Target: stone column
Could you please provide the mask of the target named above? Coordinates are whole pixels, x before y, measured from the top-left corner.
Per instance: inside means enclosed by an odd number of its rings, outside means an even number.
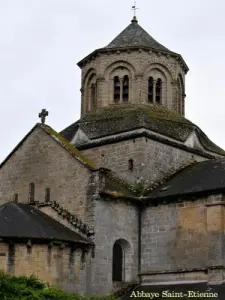
[[[105,81],[104,77],[98,77],[97,81],[96,82],[96,96],[97,96],[96,100],[97,104],[97,108],[104,106],[107,106],[109,104],[109,100],[108,89],[105,90]]]
[[[123,103],[123,98],[122,100],[123,92],[123,77],[121,77],[119,78],[120,82],[120,99],[119,103]]]
[[[185,115],[185,102],[186,94],[182,94],[182,112],[181,112],[184,117]]]
[[[156,83],[157,81],[153,79],[153,104],[156,104]]]
[[[81,94],[81,117],[85,115],[85,108],[84,93],[84,87],[82,86],[80,90]]]
[[[142,89],[143,74],[141,73],[137,73],[135,77],[136,79],[136,89],[135,87],[132,91],[132,97],[133,101],[131,101],[137,104],[145,103],[144,95]]]
[[[168,102],[168,108],[171,109],[172,109],[176,112],[178,112],[177,109],[178,111],[178,106],[177,91],[177,82],[178,81],[174,80],[171,82],[172,90],[172,95],[171,104],[169,100]]]

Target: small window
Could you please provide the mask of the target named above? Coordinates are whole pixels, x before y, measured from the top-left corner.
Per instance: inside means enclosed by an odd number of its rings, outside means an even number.
[[[149,77],[148,84],[148,101],[149,103],[153,103],[153,78],[151,77]]]
[[[18,195],[19,194],[15,193],[13,198],[13,202],[16,203],[18,203]]]
[[[161,79],[159,78],[156,83],[156,104],[161,104],[161,97],[162,83]]]
[[[34,183],[30,183],[29,186],[29,192],[28,199],[29,203],[31,203],[35,201],[35,187]]]
[[[129,96],[129,78],[126,74],[123,78],[123,102],[128,102]]]
[[[46,188],[45,193],[45,203],[51,202],[50,201],[50,188]]]
[[[115,76],[114,79],[114,102],[116,102],[116,103],[120,101],[120,93],[121,89],[119,77],[117,76]]]
[[[133,159],[129,159],[128,164],[128,170],[133,171]]]

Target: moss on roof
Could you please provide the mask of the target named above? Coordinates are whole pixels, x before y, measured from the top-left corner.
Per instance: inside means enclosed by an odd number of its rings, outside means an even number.
[[[78,127],[84,132],[91,141],[104,137],[117,134],[128,132],[142,128],[146,129],[173,139],[178,141],[184,143],[193,131],[195,130],[198,136],[200,142],[205,150],[220,155],[225,155],[225,151],[213,143],[204,133],[200,128],[183,116],[164,107],[159,105],[143,104],[120,104],[103,108],[99,108],[98,110],[87,115],[61,132],[62,135],[69,140],[71,136],[74,136]]]
[[[80,161],[85,165],[92,169],[96,169],[96,164],[93,162],[86,156],[78,150],[63,137],[53,129],[49,126],[45,124],[40,124],[40,126],[46,133],[50,135],[57,141],[74,157]]]
[[[149,117],[155,119],[160,119],[165,120],[193,125],[195,125],[193,123],[182,116],[162,106],[157,105],[145,104],[136,105],[128,104],[121,104],[117,105],[114,105],[110,107],[102,108],[98,109],[96,112],[88,114],[87,116],[83,118],[83,121],[104,120],[104,119],[117,118],[126,117],[135,113],[139,114],[143,113]]]

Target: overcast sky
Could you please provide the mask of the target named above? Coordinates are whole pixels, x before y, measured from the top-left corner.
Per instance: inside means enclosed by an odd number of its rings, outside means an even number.
[[[1,111],[0,124],[1,134],[0,161],[2,161],[31,128],[39,121],[38,114],[43,107],[49,110],[48,124],[58,131],[69,125],[79,118],[80,110],[80,70],[76,64],[80,60],[95,49],[106,45],[129,24],[132,17],[131,7],[134,1],[127,0],[0,0],[0,91]],[[225,128],[225,13],[225,0],[210,1],[206,0],[170,0],[155,1],[149,0],[138,0],[136,6],[140,8],[137,13],[139,24],[157,40],[171,50],[182,55],[190,70],[186,77],[186,117],[195,123],[218,145],[225,148],[224,132]]]

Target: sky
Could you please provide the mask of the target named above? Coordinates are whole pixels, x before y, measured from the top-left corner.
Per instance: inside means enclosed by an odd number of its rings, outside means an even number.
[[[0,0],[0,100],[1,108],[0,127],[1,133],[0,162],[4,159],[39,120],[38,115],[41,109],[45,108],[50,112],[46,122],[56,130],[60,131],[78,119],[80,115],[80,103],[81,71],[76,63],[94,50],[105,46],[129,24],[133,15],[132,9],[133,1],[127,0]],[[186,117],[196,124],[208,135],[210,139],[221,147],[225,149],[225,139],[223,135],[225,128],[225,22],[224,14],[225,8],[225,0],[216,0],[216,4],[210,0],[199,1],[193,0],[184,1],[176,0],[167,1],[137,0],[137,16],[140,25],[159,42],[171,50],[182,55],[190,70],[186,76]]]

